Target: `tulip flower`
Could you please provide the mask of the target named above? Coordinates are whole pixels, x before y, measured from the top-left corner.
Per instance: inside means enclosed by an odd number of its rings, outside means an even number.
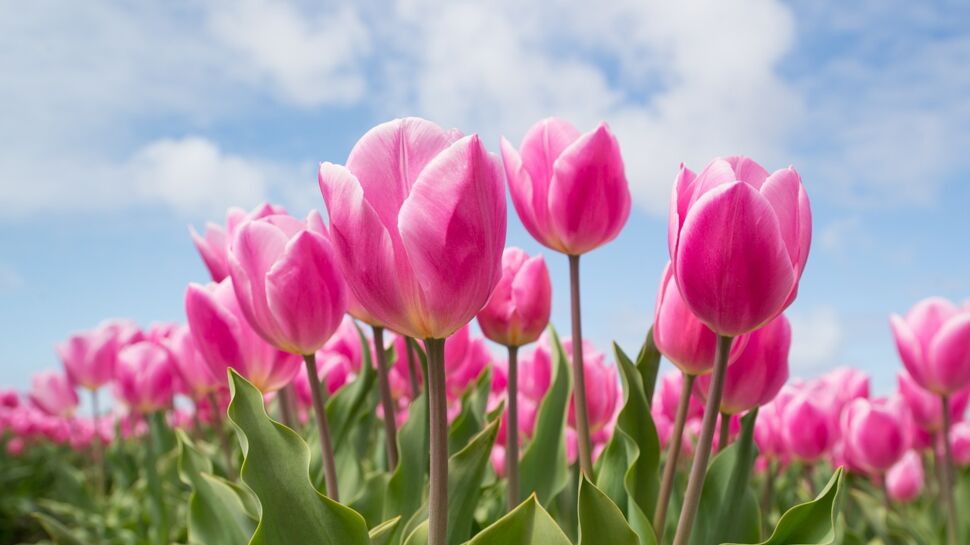
[[[38,372],[32,376],[32,386],[28,396],[34,406],[50,415],[61,417],[69,417],[73,416],[79,401],[74,385],[67,375],[51,370]]]
[[[141,341],[124,348],[119,352],[116,372],[115,395],[134,411],[145,414],[164,409],[171,405],[174,392],[175,363],[170,352],[164,347],[157,343],[149,341]]]
[[[548,323],[551,311],[551,280],[542,255],[530,258],[522,249],[511,247],[504,250],[502,262],[502,276],[486,306],[478,313],[477,318],[484,335],[491,340],[507,347],[508,354],[507,377],[508,420],[511,438],[518,438],[518,347],[537,341]],[[516,439],[506,444],[508,484],[508,506],[511,511],[519,502],[518,457],[518,441]]]
[[[939,397],[917,384],[910,374],[904,370],[897,374],[899,395],[905,403],[916,425],[923,430],[932,434],[939,433],[943,426],[942,403]],[[954,394],[950,399],[949,408],[951,422],[961,421],[970,399],[970,389],[964,389]]]
[[[906,503],[911,502],[920,495],[924,487],[925,476],[921,456],[915,451],[910,450],[888,471],[885,478],[886,492],[889,498],[895,501]]]
[[[908,413],[899,399],[880,398],[875,400],[856,399],[848,405],[842,415],[841,430],[846,453],[871,473],[882,474],[899,461],[911,445],[911,424]]]
[[[683,394],[686,382],[684,373],[678,372],[670,372],[664,374],[660,379],[653,402],[658,412],[662,414],[671,422],[675,420],[679,407],[679,400]],[[704,406],[702,401],[695,395],[689,395],[689,401],[686,416],[687,420],[703,417]],[[693,386],[686,386],[688,394],[694,394]]]
[[[787,402],[782,414],[782,425],[785,444],[790,455],[797,459],[810,464],[815,463],[834,443],[835,435],[830,423],[829,416],[825,408],[818,403],[808,392],[800,392]]]
[[[194,400],[198,401],[224,385],[224,378],[214,374],[212,369],[200,353],[188,325],[183,325],[176,328],[169,336],[161,342],[171,353],[174,366],[180,379],[180,383],[185,387],[184,393]]]
[[[116,332],[113,328],[102,326],[93,330],[76,334],[57,346],[57,351],[63,364],[68,377],[77,385],[91,391],[95,391],[114,378],[114,369],[118,347]]]
[[[953,426],[949,435],[949,439],[955,463],[962,468],[970,465],[970,422],[959,422]]]
[[[799,281],[807,260],[811,239],[811,213],[808,199],[797,172],[790,167],[771,174],[751,159],[744,157],[716,158],[698,175],[682,165],[673,190],[669,219],[668,242],[674,278],[684,300],[693,313],[719,336],[718,350],[705,419],[706,423],[698,445],[674,544],[686,545],[693,527],[714,435],[714,425],[732,338],[756,330],[783,312],[795,299]]]
[[[447,522],[447,404],[445,388],[445,339],[472,319],[484,307],[501,276],[501,256],[506,236],[506,209],[501,167],[496,157],[487,152],[477,135],[464,137],[456,130],[449,131],[423,119],[405,118],[381,124],[364,135],[353,148],[344,167],[325,162],[319,169],[319,181],[330,219],[331,236],[347,277],[348,286],[361,306],[384,326],[404,335],[427,341],[429,379],[431,470],[429,508],[429,545],[444,545]]]
[[[203,235],[199,235],[190,225],[190,232],[192,239],[210,274],[213,281],[219,282],[229,275],[228,251],[235,234],[236,229],[247,221],[258,219],[273,215],[285,214],[287,212],[282,207],[265,203],[248,212],[238,208],[230,208],[226,216],[226,224],[224,228],[211,222],[206,225]]]

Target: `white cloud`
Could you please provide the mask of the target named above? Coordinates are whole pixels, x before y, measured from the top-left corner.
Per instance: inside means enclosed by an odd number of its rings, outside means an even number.
[[[844,325],[838,312],[834,307],[822,305],[810,308],[806,311],[794,311],[787,313],[792,327],[792,344],[790,354],[790,366],[793,375],[810,375],[838,365],[836,359],[842,347]]]

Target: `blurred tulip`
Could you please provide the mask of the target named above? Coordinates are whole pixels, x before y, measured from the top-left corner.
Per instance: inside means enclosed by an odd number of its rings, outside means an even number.
[[[823,456],[832,446],[835,439],[828,412],[821,406],[807,392],[799,392],[786,403],[782,415],[783,434],[788,452],[792,457],[809,463],[813,463]]]
[[[590,433],[594,445],[604,445],[610,437],[604,433],[610,428],[615,419],[621,393],[619,379],[616,366],[607,364],[604,354],[600,352],[588,341],[584,341],[584,369],[586,381],[588,388],[587,399],[589,414]],[[569,426],[576,427],[575,400],[571,400],[568,416]],[[565,353],[571,353],[572,338],[566,338],[562,340]]]
[[[5,389],[0,391],[0,410],[7,409],[15,409],[20,406],[20,396],[14,389]]]
[[[890,498],[896,501],[906,503],[916,499],[921,493],[924,487],[924,470],[921,457],[917,452],[910,450],[894,466],[889,469],[886,475],[886,490]]]
[[[889,319],[900,355],[905,367],[917,384],[938,395],[950,395],[970,386],[970,310],[961,309],[949,301],[938,297],[932,297],[919,302],[903,317],[894,314]]]
[[[142,341],[124,348],[119,352],[116,372],[115,395],[134,411],[144,414],[168,408],[171,404],[174,393],[174,376],[177,371],[170,352],[159,344],[149,341]]]
[[[6,449],[8,454],[12,457],[18,457],[22,455],[25,449],[26,444],[22,437],[12,437],[6,444]]]
[[[503,180],[497,158],[488,153],[476,135],[462,138],[456,130],[447,131],[424,119],[405,118],[378,125],[362,137],[352,149],[345,167],[324,162],[319,171],[319,185],[328,209],[333,243],[348,275],[347,282],[362,307],[388,328],[418,339],[444,339],[469,322],[486,303],[501,276],[501,255],[505,244],[506,214]]]
[[[68,376],[62,373],[51,370],[46,370],[34,374],[31,381],[32,386],[28,396],[34,406],[50,415],[61,417],[72,417],[77,408],[79,401],[75,388]]]
[[[239,305],[230,278],[226,278],[218,284],[211,284],[205,287],[191,283],[186,292],[185,303],[189,326],[197,348],[209,365],[213,374],[225,380],[227,369],[232,367],[264,392],[275,391],[289,383],[301,366],[301,359],[277,349],[265,341],[254,331],[245,318]]]
[[[285,208],[265,203],[248,212],[238,208],[230,208],[227,213],[225,228],[210,222],[206,226],[203,235],[199,235],[194,228],[190,226],[190,232],[192,239],[210,274],[213,281],[219,282],[229,275],[228,251],[236,230],[239,226],[247,221],[258,219],[272,215],[285,214]]]
[[[942,403],[939,396],[925,389],[914,381],[910,374],[904,370],[897,373],[899,395],[905,403],[916,425],[927,432],[935,433],[941,430],[943,422],[942,413]],[[950,402],[950,416],[952,421],[961,421],[970,400],[970,389],[964,389],[952,395]]]
[[[209,393],[219,388],[227,385],[225,377],[221,375],[217,376],[199,351],[188,325],[182,325],[175,329],[162,343],[171,352],[173,363],[180,378],[180,383],[185,386],[185,394],[194,400],[199,400],[203,398]]]
[[[530,258],[523,250],[513,247],[505,248],[502,260],[502,275],[486,306],[478,314],[477,319],[484,335],[491,340],[502,345],[518,347],[536,341],[546,328],[550,317],[552,289],[550,276],[543,257],[539,255]]]
[[[683,166],[675,183],[670,211],[669,246],[674,277],[684,299],[695,315],[719,335],[734,337],[757,329],[784,311],[795,298],[800,277],[807,261],[811,239],[811,215],[809,201],[797,172],[790,167],[771,174],[751,159],[744,157],[715,158],[698,176]]]
[[[952,427],[949,438],[955,464],[962,468],[970,465],[970,422],[959,422]]]
[[[674,371],[665,374],[661,377],[655,397],[654,403],[662,414],[671,422],[675,421],[679,402],[684,383],[684,373]],[[703,416],[704,404],[696,395],[691,395],[689,405],[686,414],[686,421]]]
[[[558,118],[548,118],[537,123],[527,132],[518,151],[503,137],[501,144],[503,160],[513,203],[523,224],[533,237],[546,247],[568,255],[584,254],[614,239],[628,220],[631,205],[629,189],[618,142],[606,124],[602,123],[592,131],[582,134],[566,121]]]
[[[766,325],[750,334],[743,350],[737,358],[727,369],[720,407],[721,412],[730,415],[738,414],[760,406],[772,400],[788,379],[788,358],[791,341],[791,327],[785,315],[780,315]],[[710,375],[698,377],[696,383],[699,391],[706,397],[711,381]]]
[[[853,401],[845,408],[842,417],[841,428],[846,454],[855,460],[870,472],[880,474],[885,472],[897,462],[911,446],[911,424],[908,413],[900,400],[883,398],[870,400],[860,398]]]

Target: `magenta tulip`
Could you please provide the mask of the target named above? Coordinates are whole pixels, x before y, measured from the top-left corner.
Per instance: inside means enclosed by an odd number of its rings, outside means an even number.
[[[226,381],[227,368],[233,368],[264,392],[276,391],[290,382],[301,366],[299,358],[279,350],[266,342],[254,331],[245,318],[235,295],[231,278],[227,278],[219,283],[206,286],[191,284],[186,291],[185,304],[190,330],[197,347],[214,374]]]
[[[791,327],[785,315],[780,315],[766,325],[750,334],[743,350],[737,358],[727,369],[722,399],[720,405],[721,412],[730,415],[738,414],[760,406],[772,400],[778,393],[789,377],[788,356],[791,343]],[[697,387],[706,396],[711,380],[709,374],[697,378]]]
[[[890,321],[900,355],[904,365],[914,380],[924,388],[938,395],[950,395],[970,385],[970,310],[961,309],[951,302],[934,296],[919,302],[903,317],[892,315]]]
[[[675,184],[670,211],[669,248],[675,278],[685,301],[694,314],[718,334],[732,337],[755,330],[778,315],[794,301],[799,281],[808,257],[811,239],[811,215],[809,201],[798,173],[791,167],[770,174],[753,160],[745,157],[716,158],[697,176],[683,165]]]
[[[548,118],[537,123],[527,132],[518,151],[503,137],[501,148],[513,204],[523,224],[532,236],[546,247],[568,255],[584,254],[616,238],[628,219],[631,205],[630,194],[619,144],[606,124],[602,123],[592,131],[582,134],[564,119]]]
[[[503,181],[497,158],[487,152],[476,135],[463,137],[455,130],[448,131],[420,118],[398,119],[375,127],[356,143],[344,167],[328,163],[320,165],[319,184],[328,209],[333,243],[348,275],[347,282],[362,307],[390,329],[418,339],[444,339],[471,320],[486,303],[501,275],[501,257],[505,242],[506,214]]]
[[[907,503],[917,498],[923,490],[925,477],[922,460],[918,452],[909,451],[886,473],[886,491],[891,499],[900,502]]]
[[[970,465],[970,422],[959,422],[952,427],[949,438],[954,461],[961,468]]]
[[[898,379],[898,393],[907,406],[915,424],[923,430],[932,434],[941,431],[943,422],[942,405],[940,397],[932,393],[916,383],[909,373],[901,370],[897,375]],[[949,406],[951,422],[961,421],[970,400],[970,389],[965,389],[956,393],[951,397]]]
[[[180,384],[184,386],[184,393],[194,400],[198,401],[219,388],[225,385],[225,378],[221,375],[215,375],[212,369],[197,348],[196,343],[188,326],[182,325],[175,329],[162,343],[171,353],[176,370],[180,379]]]
[[[654,402],[660,412],[671,422],[675,421],[679,403],[685,379],[682,372],[670,372],[663,375],[660,380]],[[702,417],[704,409],[704,403],[695,395],[691,395],[684,421]]]
[[[72,417],[80,402],[74,385],[66,375],[52,370],[37,372],[32,378],[32,386],[28,396],[33,405],[49,415],[60,417]]]
[[[620,384],[616,366],[607,364],[605,355],[600,352],[588,341],[584,341],[584,369],[588,386],[588,393],[587,398],[589,414],[590,434],[594,444],[604,444],[610,437],[605,433],[614,421],[620,398]],[[575,400],[570,403],[568,418],[569,426],[577,427],[576,419]],[[566,338],[562,340],[564,353],[571,353],[572,338]]]
[[[124,348],[119,352],[116,372],[115,395],[133,410],[144,414],[168,408],[171,404],[174,393],[175,364],[169,351],[159,344],[149,341],[141,341]]]
[[[506,346],[521,346],[536,341],[544,331],[550,317],[552,289],[550,276],[543,257],[539,255],[530,258],[524,251],[518,248],[511,247],[504,250],[502,261],[502,276],[495,288],[488,303],[478,314],[477,319],[484,335],[491,340]]]
[[[786,403],[782,415],[782,422],[783,434],[788,452],[792,457],[809,463],[813,463],[823,456],[833,445],[835,438],[834,431],[830,423],[830,418],[826,408],[822,406],[807,392],[800,392]]]
[[[882,398],[873,400],[857,399],[851,402],[843,411],[841,423],[842,438],[847,455],[860,464],[870,472],[880,474],[885,472],[896,463],[911,446],[912,424],[909,420],[909,415],[899,398],[888,399]]]
[[[285,208],[266,203],[248,212],[238,208],[230,208],[226,216],[226,226],[224,227],[211,223],[207,224],[203,235],[199,235],[190,225],[190,232],[192,239],[210,274],[213,281],[219,282],[229,275],[228,251],[235,234],[236,229],[246,221],[258,219],[272,215],[285,214]]]

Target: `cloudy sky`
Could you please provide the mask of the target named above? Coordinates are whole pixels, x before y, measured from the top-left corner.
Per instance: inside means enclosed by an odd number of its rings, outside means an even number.
[[[129,316],[143,323],[181,319],[185,283],[208,278],[188,236],[187,226],[221,219],[228,205],[250,206],[269,199],[297,214],[322,206],[314,174],[319,161],[343,162],[357,137],[379,121],[414,114],[482,136],[494,152],[502,134],[517,143],[530,124],[547,115],[564,116],[585,130],[606,119],[620,137],[636,207],[624,232],[614,243],[583,257],[586,334],[605,350],[612,339],[635,352],[651,320],[656,287],[667,256],[664,219],[672,181],[682,160],[697,170],[714,155],[748,154],[772,170],[793,164],[802,174],[815,208],[815,242],[798,301],[788,312],[794,324],[793,375],[812,376],[838,365],[856,365],[873,374],[877,390],[891,390],[898,363],[885,318],[927,295],[970,298],[970,4],[963,2],[768,0],[550,2],[387,0],[335,3],[268,0],[137,2],[0,1],[0,358],[0,384],[27,386],[31,372],[58,364],[51,346],[73,330],[90,327],[106,317]],[[568,329],[565,257],[547,254],[556,287],[553,322]],[[510,217],[509,243],[539,252],[513,213]]]

